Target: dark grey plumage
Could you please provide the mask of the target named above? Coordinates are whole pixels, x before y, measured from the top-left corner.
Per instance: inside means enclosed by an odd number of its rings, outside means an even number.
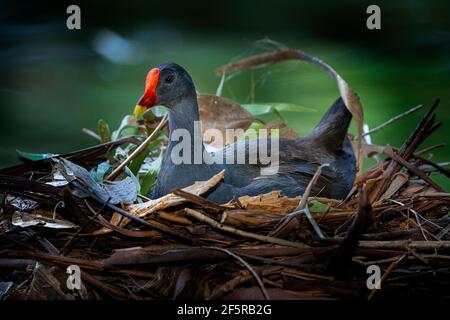
[[[330,167],[325,167],[320,178],[313,188],[313,195],[332,198],[341,199],[347,195],[351,188],[354,180],[356,167],[355,158],[351,144],[346,136],[348,127],[352,117],[341,98],[338,98],[323,117],[312,133],[305,137],[296,139],[279,139],[279,169],[277,173],[269,175],[261,175],[262,164],[181,164],[175,165],[169,155],[178,142],[169,142],[157,180],[156,184],[151,194],[152,199],[171,193],[172,189],[186,187],[196,181],[208,179],[225,168],[225,179],[218,186],[205,195],[209,199],[220,203],[224,203],[239,195],[255,195],[281,189],[282,194],[292,197],[302,194],[320,164],[329,163]],[[185,129],[193,136],[200,133],[195,131],[194,122],[199,120],[199,115],[195,87],[189,74],[181,67],[175,64],[165,64],[158,66],[161,74],[157,89],[158,104],[166,106],[169,111],[169,128],[171,133],[176,129]],[[224,157],[230,152],[234,152],[238,145],[236,144],[208,156],[215,157]],[[252,146],[261,142],[257,140],[243,142],[247,155],[253,150]],[[164,79],[170,76],[172,81],[166,84]]]

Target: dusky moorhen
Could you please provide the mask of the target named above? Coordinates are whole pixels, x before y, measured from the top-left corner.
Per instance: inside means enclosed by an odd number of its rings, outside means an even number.
[[[155,186],[149,196],[154,199],[169,193],[178,188],[183,188],[197,181],[207,180],[225,168],[225,180],[204,196],[208,199],[220,203],[225,203],[237,196],[246,195],[257,195],[279,189],[282,194],[292,197],[302,194],[320,164],[328,163],[314,187],[311,195],[340,199],[345,198],[353,184],[356,168],[355,158],[351,144],[346,134],[352,117],[341,98],[335,101],[312,132],[308,136],[295,139],[287,139],[279,138],[279,151],[278,172],[269,175],[260,173],[263,166],[259,161],[255,164],[225,164],[211,163],[209,157],[222,157],[237,150],[237,143],[217,152],[210,153],[197,164],[182,163],[176,165],[170,155],[179,142],[179,137],[172,141],[175,129],[185,129],[190,135],[201,140],[201,134],[194,124],[199,118],[196,90],[192,79],[186,70],[174,63],[166,63],[150,70],[146,79],[145,91],[134,110],[135,116],[140,116],[148,109],[158,104],[167,107],[169,115],[169,142]],[[259,140],[244,141],[246,155],[252,152],[251,145]],[[194,139],[190,139],[192,160],[195,148]],[[200,143],[201,152],[205,151],[204,144]],[[270,150],[271,139],[266,139]]]

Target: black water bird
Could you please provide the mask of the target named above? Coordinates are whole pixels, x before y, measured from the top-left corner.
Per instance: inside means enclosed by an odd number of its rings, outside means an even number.
[[[207,180],[225,168],[224,181],[204,196],[221,204],[231,200],[236,196],[247,195],[257,195],[279,189],[282,194],[291,197],[301,195],[319,166],[323,164],[330,164],[322,170],[320,178],[314,186],[311,195],[339,199],[345,198],[352,187],[356,171],[355,156],[350,142],[346,135],[352,117],[341,98],[336,100],[311,133],[307,136],[295,139],[287,139],[279,138],[279,149],[277,165],[278,171],[260,171],[269,167],[258,160],[255,164],[243,164],[211,163],[211,159],[222,159],[242,146],[237,143],[213,153],[207,153],[202,143],[194,145],[195,139],[190,140],[192,157],[195,150],[205,153],[199,164],[187,163],[175,164],[171,155],[179,141],[172,141],[174,132],[179,128],[201,141],[201,134],[195,125],[199,118],[196,91],[193,80],[186,70],[174,63],[166,63],[150,70],[147,76],[144,94],[135,109],[135,115],[140,117],[147,109],[157,105],[166,106],[169,114],[169,142],[155,186],[150,194],[150,198],[157,198],[171,192],[177,188],[183,188],[197,181]],[[255,153],[254,145],[263,142],[259,139],[242,142],[248,160]],[[270,138],[266,140],[269,151],[273,142]]]

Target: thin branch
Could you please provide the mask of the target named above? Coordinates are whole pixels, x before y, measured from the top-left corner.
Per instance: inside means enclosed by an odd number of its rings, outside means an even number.
[[[226,249],[218,247],[208,246],[210,247],[205,247],[207,248],[216,250],[221,251],[225,253],[239,261],[241,264],[245,266],[255,279],[257,282],[263,295],[266,300],[270,300],[270,298],[260,277],[259,276],[251,266],[243,259],[241,257]]]
[[[403,113],[396,116],[395,116],[387,121],[372,129],[362,134],[363,137],[366,136],[370,135],[377,132],[394,123],[406,116],[407,116],[422,108],[422,105],[418,105],[418,106],[412,108]]]
[[[363,248],[392,249],[398,249],[402,250],[407,246],[411,249],[450,249],[450,241],[421,241],[399,240],[392,241],[359,241],[359,247]]]
[[[447,169],[442,166],[442,164],[435,163],[428,159],[421,156],[417,154],[413,154],[413,157],[420,161],[433,167],[446,176],[450,178],[450,170]]]
[[[427,242],[428,240],[428,239],[425,234],[421,223],[420,222],[417,212],[411,208],[409,208],[404,204],[398,201],[392,199],[388,199],[388,201],[396,204],[406,208],[407,210],[411,211],[414,215],[416,219],[416,223],[420,230],[423,237]]]
[[[327,163],[325,163],[318,167],[313,177],[308,184],[306,188],[299,204],[295,211],[301,210],[307,207],[308,205],[308,199],[311,193],[313,187],[319,178],[321,174],[324,167],[328,167],[331,166]]]
[[[321,174],[323,168],[329,166],[329,164],[323,164],[318,167],[314,175],[308,184],[299,203],[299,204],[295,210],[284,217],[280,222],[270,234],[270,235],[275,236],[283,236],[290,232],[291,230],[295,228],[298,222],[295,218],[302,214],[304,214],[316,233],[321,239],[325,238],[320,228],[315,220],[312,216],[309,210],[308,205],[308,199],[313,187],[319,178]]]
[[[149,143],[156,135],[162,128],[166,123],[168,118],[167,113],[161,120],[160,122],[150,135],[124,160],[117,168],[106,177],[106,180],[113,180],[117,175],[121,173],[125,166],[129,163],[139,154],[146,148]]]
[[[99,198],[97,195],[86,188],[80,183],[78,181],[74,181],[76,187],[80,189],[87,194],[91,195],[91,198],[95,200],[121,215],[133,221],[146,226],[161,233],[167,234],[176,238],[180,240],[187,241],[191,243],[197,241],[190,238],[166,227],[161,225],[157,225],[135,216],[127,211],[126,211],[119,207],[112,204],[106,202]]]
[[[306,244],[295,242],[289,241],[282,239],[253,233],[241,230],[235,228],[230,226],[224,225],[218,222],[198,211],[189,208],[185,208],[186,214],[195,218],[200,221],[205,222],[209,224],[214,228],[230,233],[235,234],[240,236],[265,242],[277,244],[285,246],[300,248],[309,248]]]
[[[379,285],[381,286],[381,285],[386,279],[393,270],[408,256],[408,254],[404,254],[399,258],[391,263],[379,281]],[[368,298],[368,300],[371,300],[377,290],[378,289],[373,289]]]
[[[437,191],[440,192],[444,192],[444,190],[426,175],[424,172],[417,168],[399,155],[390,147],[388,147],[390,146],[386,147],[384,152],[394,160],[412,172],[425,181]]]
[[[58,252],[62,255],[65,254],[63,253],[67,254],[71,251],[69,249],[68,252],[65,252],[66,248],[67,248],[72,245],[77,237],[79,236],[84,229],[92,223],[92,221],[96,219],[98,215],[99,215],[104,211],[106,207],[106,203],[110,203],[108,198],[107,202],[102,206],[98,212],[95,212],[94,216],[88,217],[88,221],[74,233]]]
[[[180,189],[175,189],[172,193],[183,198],[189,201],[197,204],[205,208],[212,209],[218,211],[222,211],[227,209],[227,208],[207,199],[200,196],[184,190]]]
[[[423,149],[419,151],[416,154],[415,152],[415,156],[418,156],[431,151],[438,148],[444,147],[446,145],[443,143],[439,144],[437,144]]]

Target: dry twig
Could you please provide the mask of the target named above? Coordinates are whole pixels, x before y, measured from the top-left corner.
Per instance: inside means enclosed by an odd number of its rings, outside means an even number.
[[[149,143],[156,135],[162,128],[166,123],[168,119],[168,115],[166,113],[157,126],[153,131],[135,150],[112,172],[106,177],[106,180],[113,180],[117,175],[121,173],[124,168],[139,154],[146,148]]]

